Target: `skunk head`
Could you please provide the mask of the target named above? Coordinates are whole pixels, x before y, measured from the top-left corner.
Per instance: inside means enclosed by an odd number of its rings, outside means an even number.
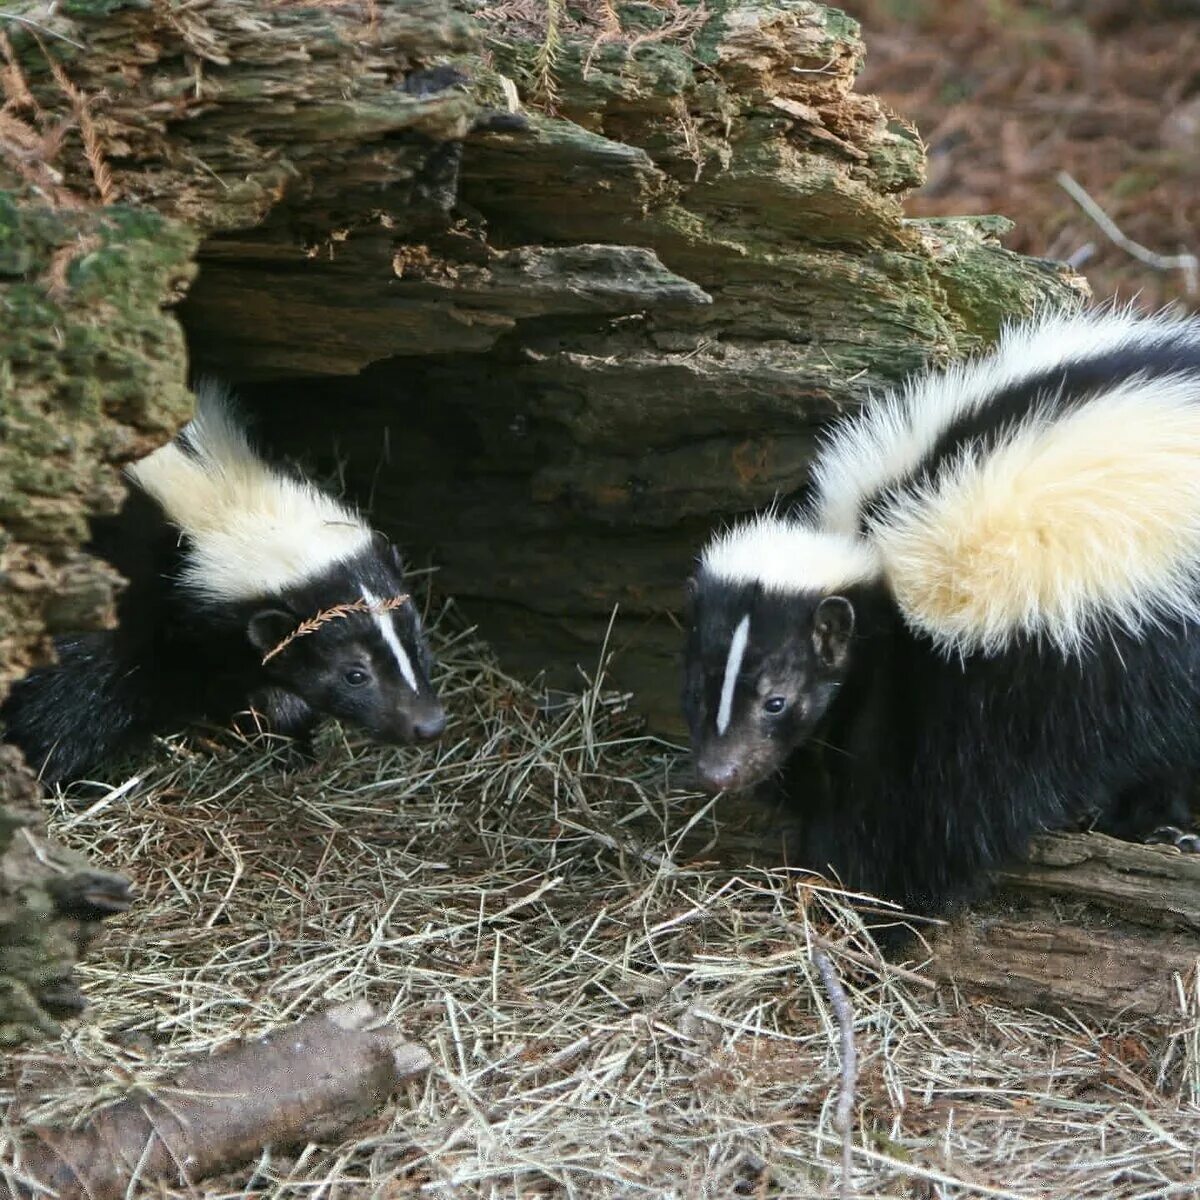
[[[399,743],[437,738],[446,725],[444,710],[430,683],[431,656],[415,603],[407,594],[401,560],[394,546],[376,541],[370,552],[334,566],[318,578],[287,590],[278,600],[258,608],[248,617],[247,634],[252,645],[264,656],[264,669],[273,684],[300,697],[315,711],[358,727],[376,741]]]
[[[253,443],[232,399],[212,380],[197,385],[197,415],[175,439],[128,469],[133,483],[160,505],[166,518],[182,532],[185,549],[178,585],[188,605],[242,622],[270,683],[302,699],[313,711],[355,724],[377,740],[401,742],[437,737],[445,726],[445,714],[429,682],[430,656],[416,607],[408,597],[399,553],[357,513],[298,474],[263,459]]]
[[[854,655],[855,606],[845,593],[874,577],[874,563],[868,551],[856,543],[816,533],[796,523],[769,516],[741,526],[714,540],[703,554],[698,572],[688,583],[685,617],[687,626],[683,707],[689,726],[698,780],[707,791],[740,790],[753,786],[783,767],[791,753],[814,733],[851,668]]]

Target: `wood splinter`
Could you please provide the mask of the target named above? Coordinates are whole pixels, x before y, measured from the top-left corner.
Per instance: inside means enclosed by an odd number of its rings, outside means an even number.
[[[0,1166],[0,1200],[23,1200],[49,1189],[62,1200],[103,1200],[125,1196],[135,1184],[160,1180],[183,1187],[255,1159],[266,1145],[279,1149],[315,1141],[327,1141],[379,1109],[402,1082],[425,1074],[433,1059],[421,1045],[398,1041],[391,1030],[369,1028],[376,1014],[367,1002],[354,1002],[306,1019],[266,1037],[188,1067],[148,1092],[142,1090],[99,1112],[78,1129],[29,1129],[20,1145],[14,1171]]]

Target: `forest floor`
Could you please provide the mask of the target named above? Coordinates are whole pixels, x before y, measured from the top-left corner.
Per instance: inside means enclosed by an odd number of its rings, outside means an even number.
[[[846,0],[840,6],[861,21],[868,54],[858,90],[878,95],[919,129],[929,151],[928,184],[905,205],[912,216],[1000,212],[1018,223],[1004,244],[1020,253],[1070,260],[1090,279],[1097,299],[1120,297],[1153,309],[1176,299],[1193,309],[1200,306],[1197,272],[1149,265],[1114,244],[1057,182],[1060,171],[1069,174],[1125,235],[1159,256],[1200,255],[1200,13],[1194,4],[1157,0]]]
[[[453,723],[439,749],[417,751],[361,746],[328,729],[318,766],[289,771],[270,742],[170,743],[115,788],[83,787],[55,804],[54,833],[137,882],[137,906],[113,924],[82,971],[90,1017],[53,1044],[10,1056],[0,1069],[0,1164],[8,1135],[35,1122],[63,1123],[181,1062],[347,999],[364,997],[434,1056],[433,1072],[341,1144],[265,1154],[257,1164],[177,1196],[346,1197],[350,1196],[823,1197],[1141,1198],[1197,1195],[1200,1045],[1195,1003],[1181,994],[1180,1020],[1173,1030],[1019,1011],[925,986],[919,960],[904,970],[882,964],[842,896],[798,872],[729,869],[711,852],[720,831],[721,807],[670,785],[682,762],[678,748],[636,735],[621,697],[595,687],[549,712],[533,690],[503,675],[479,644],[444,620],[438,649]],[[852,1192],[840,1192],[840,1024],[817,964],[822,950],[847,991],[859,1069],[852,1093]]]
[[[1179,1020],[1168,1028],[1021,1011],[924,984],[921,964],[883,965],[844,897],[798,872],[733,869],[718,857],[722,807],[677,787],[681,749],[639,735],[621,698],[597,684],[549,709],[534,689],[506,676],[450,615],[440,623],[441,683],[455,721],[435,750],[369,748],[328,729],[317,766],[296,770],[270,741],[167,742],[117,786],[79,788],[54,802],[55,835],[136,880],[138,904],[111,925],[80,974],[92,1009],[57,1042],[8,1056],[0,1066],[0,1168],[19,1129],[71,1120],[181,1063],[346,999],[365,997],[434,1056],[434,1071],[340,1144],[265,1154],[256,1164],[173,1197],[541,1196],[694,1198],[835,1196],[1146,1200],[1200,1195],[1200,1001],[1181,985]],[[930,184],[908,203],[912,214],[1002,212],[1019,221],[1007,244],[1023,253],[1074,258],[1099,296],[1196,303],[1184,271],[1154,269],[1114,246],[1055,180],[1066,170],[1127,235],[1162,255],[1200,251],[1200,22],[1153,15],[1169,5],[1097,4],[1046,3],[847,0],[845,7],[865,22],[869,59],[862,83],[916,122],[930,148]],[[841,1028],[816,962],[822,949],[848,994],[859,1071],[852,1092],[851,1179],[840,1177]]]

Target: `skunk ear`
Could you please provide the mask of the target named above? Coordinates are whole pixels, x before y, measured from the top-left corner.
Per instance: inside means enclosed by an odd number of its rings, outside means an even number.
[[[815,611],[813,625],[813,645],[819,660],[826,667],[840,669],[847,659],[855,625],[855,613],[852,603],[844,597],[835,595],[822,600]]]
[[[264,609],[252,615],[247,624],[246,633],[251,644],[261,653],[266,654],[286,638],[296,627],[296,619],[292,614],[280,609]]]
[[[403,576],[405,569],[403,560],[398,548],[387,535],[378,530],[372,530],[373,547],[376,554],[387,561]]]
[[[697,579],[693,575],[686,580],[684,588],[683,613],[685,621],[690,622],[694,615],[699,586]]]

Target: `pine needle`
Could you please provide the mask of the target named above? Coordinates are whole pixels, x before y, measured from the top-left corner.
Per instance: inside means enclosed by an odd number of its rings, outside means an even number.
[[[556,110],[559,97],[558,85],[555,74],[558,57],[562,47],[561,24],[564,8],[564,0],[545,0],[546,13],[544,34],[535,59],[534,70],[534,98],[552,112]]]
[[[70,104],[78,125],[86,159],[92,174],[93,181],[102,203],[106,206],[116,202],[119,196],[111,170],[106,160],[102,142],[92,115],[89,98],[72,82],[61,65],[35,34],[55,81]]]

